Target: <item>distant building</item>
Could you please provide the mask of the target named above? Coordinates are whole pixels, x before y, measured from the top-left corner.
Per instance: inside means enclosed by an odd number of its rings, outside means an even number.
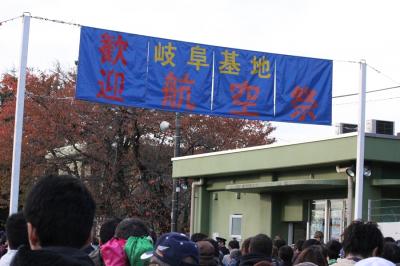
[[[173,160],[173,178],[190,178],[203,183],[195,189],[194,203],[193,232],[201,232],[230,239],[234,237],[242,240],[258,233],[265,233],[273,237],[279,235],[290,243],[300,239],[311,238],[316,230],[324,232],[325,240],[338,239],[347,223],[346,218],[348,207],[348,177],[344,170],[356,165],[356,157],[357,133],[349,133],[330,138],[283,145],[276,144],[242,149],[175,158]],[[400,137],[366,133],[365,143],[365,166],[371,170],[371,175],[364,178],[363,218],[383,222],[400,222]],[[353,197],[352,210],[354,207],[354,192],[350,190]]]

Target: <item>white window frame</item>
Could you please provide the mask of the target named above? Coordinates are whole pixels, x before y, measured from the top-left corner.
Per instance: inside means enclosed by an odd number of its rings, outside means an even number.
[[[243,221],[243,215],[241,214],[231,214],[229,220],[229,234],[231,238],[236,238],[236,240],[240,241],[242,237],[241,235],[242,233]],[[240,218],[241,220],[240,232],[241,234],[239,235],[232,234],[232,222],[234,218]]]

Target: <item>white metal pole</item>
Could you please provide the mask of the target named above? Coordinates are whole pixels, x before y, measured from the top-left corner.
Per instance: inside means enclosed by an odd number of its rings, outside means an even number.
[[[20,59],[16,102],[15,121],[14,131],[13,148],[12,173],[11,179],[10,200],[10,208],[9,213],[12,214],[18,212],[19,185],[20,173],[21,150],[22,140],[23,125],[24,107],[25,87],[26,79],[26,72],[28,49],[29,36],[30,18],[30,13],[24,13],[23,18],[23,24],[22,41]]]
[[[364,164],[364,157],[365,135],[365,112],[366,90],[366,61],[361,59],[360,66],[360,75],[359,108],[358,135],[357,136],[357,153],[356,172],[355,195],[355,204],[354,219],[362,219],[363,205],[363,198]]]

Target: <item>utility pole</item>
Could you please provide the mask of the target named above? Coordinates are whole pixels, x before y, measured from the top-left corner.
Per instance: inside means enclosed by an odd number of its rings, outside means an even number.
[[[172,232],[176,232],[178,230],[177,226],[178,216],[178,207],[179,193],[178,195],[179,189],[179,182],[177,179],[173,178],[172,183],[173,181],[172,188],[172,198],[171,219],[171,230]],[[175,125],[174,146],[174,157],[179,157],[180,155],[180,144],[181,136],[180,131],[181,127],[180,118],[180,114],[176,112],[175,119]]]

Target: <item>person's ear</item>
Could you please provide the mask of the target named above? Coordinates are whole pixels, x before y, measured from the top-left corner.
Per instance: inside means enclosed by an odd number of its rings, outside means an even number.
[[[40,249],[41,248],[39,238],[37,234],[37,230],[36,229],[32,224],[28,222],[27,225],[28,233],[28,237],[31,249],[34,250]]]

